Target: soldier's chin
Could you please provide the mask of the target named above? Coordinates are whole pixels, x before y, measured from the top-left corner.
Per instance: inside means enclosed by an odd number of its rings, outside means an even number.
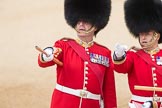
[[[79,30],[78,33],[79,33],[83,34],[87,32],[83,30]]]
[[[85,34],[87,32],[84,30],[78,30],[76,29],[77,32],[81,34]]]
[[[146,43],[142,43],[141,45],[142,49],[143,47],[144,49],[148,47],[148,44]]]
[[[80,37],[84,37],[88,35],[84,32],[79,32],[78,35]]]

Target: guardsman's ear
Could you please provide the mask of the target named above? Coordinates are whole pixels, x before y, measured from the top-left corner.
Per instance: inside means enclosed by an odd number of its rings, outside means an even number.
[[[160,38],[160,33],[158,33],[158,41]]]
[[[160,38],[160,33],[157,33],[156,31],[157,39],[158,41]]]
[[[96,26],[95,29],[96,32],[98,30]]]

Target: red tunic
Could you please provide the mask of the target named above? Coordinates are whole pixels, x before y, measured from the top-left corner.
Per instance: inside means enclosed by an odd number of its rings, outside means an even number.
[[[162,87],[162,70],[158,71],[157,71],[156,67],[152,66],[151,66],[147,63],[140,57],[137,54],[137,52],[129,51],[126,54],[126,58],[124,62],[119,63],[115,62],[114,67],[115,71],[119,73],[129,74],[128,75],[128,81],[130,90],[133,95],[135,95],[147,97],[153,97],[153,93],[154,94],[152,91],[147,91],[135,90],[134,87],[136,85],[143,86],[158,87]],[[153,62],[157,63],[159,61],[157,60],[162,60],[162,50],[159,51],[159,52],[151,56],[150,54],[149,56],[152,61]],[[156,95],[160,97],[162,97],[162,92],[155,92],[155,96]],[[145,53],[144,50],[143,52]],[[162,64],[162,61],[161,62]]]
[[[62,40],[60,40],[55,43],[54,47],[57,47],[62,49],[62,53],[58,56],[58,59],[63,62],[64,66],[57,66],[57,83],[64,86],[74,89],[85,89],[85,88],[92,93],[97,94],[101,94],[100,84],[99,83],[96,75],[88,65],[87,63],[86,68],[88,68],[86,76],[85,75],[84,70],[85,66],[85,61],[82,60],[66,41]],[[103,81],[104,79],[102,91],[103,95],[105,108],[116,108],[116,93],[115,86],[113,69],[113,65],[111,57],[111,51],[108,49],[94,42],[93,46],[84,49],[88,53],[86,54],[92,53],[100,55],[105,56],[108,58],[109,63],[109,67],[107,67],[101,64],[98,64],[104,75]],[[56,89],[55,89],[53,93],[51,105],[51,108],[79,108],[80,101],[80,97],[75,96],[70,94],[64,93]],[[100,108],[98,100],[88,99],[83,98],[82,102],[81,103],[81,108]],[[55,64],[53,61],[45,63],[42,63],[38,56],[38,62],[40,67],[46,67],[51,66]],[[86,81],[85,82],[85,77],[87,77]]]

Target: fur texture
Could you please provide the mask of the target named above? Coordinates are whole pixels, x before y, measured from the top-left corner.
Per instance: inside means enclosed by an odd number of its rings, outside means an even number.
[[[160,33],[161,37],[159,41],[159,43],[162,43],[162,1],[160,0],[127,0],[124,5],[125,17],[125,21],[127,26],[129,30],[134,36],[134,37],[138,37],[140,32],[147,32],[151,30],[154,30]]]
[[[64,5],[64,10],[65,18],[67,22],[70,26],[74,28],[79,20],[83,20],[84,21],[89,22],[94,25],[94,26],[98,28],[98,30],[97,32],[104,28],[107,24],[108,23],[111,10],[111,1],[109,0],[65,0]]]

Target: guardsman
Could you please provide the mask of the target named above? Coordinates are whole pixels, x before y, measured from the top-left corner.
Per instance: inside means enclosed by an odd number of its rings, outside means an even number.
[[[116,71],[120,73],[128,74],[128,81],[130,90],[132,94],[132,97],[130,102],[129,105],[130,108],[161,108],[162,96],[162,91],[158,90],[157,88],[161,89],[162,85],[162,51],[159,46],[160,43],[162,43],[162,1],[160,0],[126,0],[124,5],[125,13],[125,21],[128,28],[131,34],[136,38],[138,38],[139,43],[141,47],[137,50],[126,50],[126,49],[125,45],[123,45],[117,44],[115,48],[113,56],[115,72]],[[141,86],[140,88],[146,87],[144,88],[146,89],[136,89],[135,86]],[[138,48],[132,47],[133,49],[137,49]]]
[[[55,42],[53,47],[48,47],[43,50],[38,50],[42,52],[38,58],[38,63],[40,67],[47,67],[52,66],[56,64],[57,66],[57,79],[56,86],[52,95],[51,108],[117,108],[116,97],[115,83],[114,79],[113,64],[111,57],[111,51],[107,48],[93,41],[93,38],[96,37],[97,33],[106,26],[109,20],[110,13],[111,9],[111,0],[65,0],[65,18],[68,24],[75,30],[77,35],[76,39],[63,38]]]

